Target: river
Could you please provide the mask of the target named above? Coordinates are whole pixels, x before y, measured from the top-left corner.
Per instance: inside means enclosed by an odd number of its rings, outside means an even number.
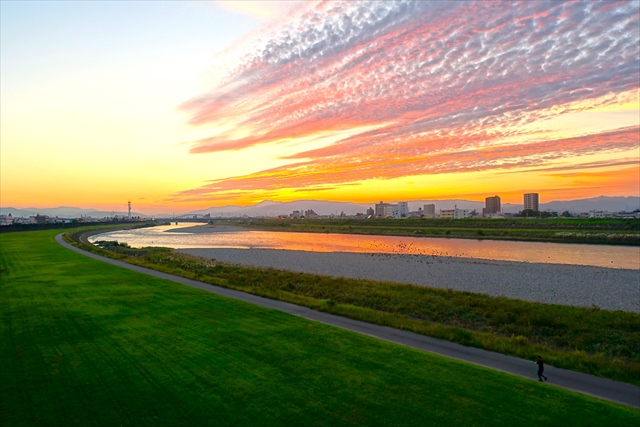
[[[582,265],[610,268],[640,270],[640,247],[603,245],[529,242],[413,237],[383,236],[262,231],[220,226],[213,227],[195,223],[183,223],[179,225],[174,225],[117,231],[96,235],[90,238],[91,242],[102,240],[115,240],[128,243],[131,247],[159,246],[174,248],[221,248],[297,250],[301,251],[320,252],[386,253],[421,255],[431,257],[438,256],[526,262],[532,263]]]

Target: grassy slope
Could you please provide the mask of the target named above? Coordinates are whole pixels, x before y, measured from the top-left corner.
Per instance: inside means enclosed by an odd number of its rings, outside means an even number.
[[[53,241],[54,231],[5,234],[0,236],[1,282],[0,290],[1,338],[0,419],[7,425],[69,425],[75,423],[86,425],[352,425],[356,424],[395,425],[632,425],[640,423],[640,411],[558,389],[548,384],[541,384],[442,358],[309,321],[110,266],[63,249]]]
[[[410,331],[466,345],[527,359],[543,353],[548,363],[555,366],[640,385],[640,315],[633,313],[538,303],[473,293],[393,283],[340,278],[278,270],[231,265],[175,252],[168,248],[146,248],[136,249],[112,242],[100,249],[85,244],[83,248],[131,263],[197,280],[348,317],[372,323]]]

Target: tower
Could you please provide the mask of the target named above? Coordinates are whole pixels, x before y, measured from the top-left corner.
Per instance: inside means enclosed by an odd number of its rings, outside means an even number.
[[[126,203],[128,203],[128,217],[130,220],[131,216],[131,202],[130,200]]]

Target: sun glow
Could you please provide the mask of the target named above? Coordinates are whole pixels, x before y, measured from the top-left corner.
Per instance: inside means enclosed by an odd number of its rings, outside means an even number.
[[[501,194],[504,200],[519,200],[523,190],[565,199],[611,195],[640,196],[640,91],[637,55],[640,42],[640,23],[635,2],[525,2],[517,8],[502,2],[363,2],[147,2],[144,8],[135,2],[28,3],[2,2],[2,59],[0,189],[3,206],[58,205],[117,206],[131,199],[153,211],[198,209],[227,204],[246,205],[265,200],[320,199],[342,201],[400,200],[465,197],[480,201],[488,194]]]

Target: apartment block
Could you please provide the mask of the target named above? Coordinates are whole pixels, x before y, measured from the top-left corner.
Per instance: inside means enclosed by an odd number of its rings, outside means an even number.
[[[427,204],[423,206],[423,213],[425,218],[427,218],[431,219],[436,218],[436,215],[435,204]]]
[[[380,203],[375,204],[375,217],[380,218],[399,218],[408,217],[409,213],[408,202],[400,202],[396,204],[385,203],[381,201]]]
[[[526,193],[528,194],[524,194],[524,208],[525,210],[530,209],[534,211],[539,211],[539,194],[537,193]]]
[[[440,218],[456,219],[460,219],[469,218],[470,212],[469,210],[463,209],[459,209],[455,209],[445,210],[441,210],[440,213]]]
[[[487,197],[485,200],[485,208],[483,208],[483,216],[491,216],[501,212],[501,201],[500,197],[496,195],[492,197]]]

